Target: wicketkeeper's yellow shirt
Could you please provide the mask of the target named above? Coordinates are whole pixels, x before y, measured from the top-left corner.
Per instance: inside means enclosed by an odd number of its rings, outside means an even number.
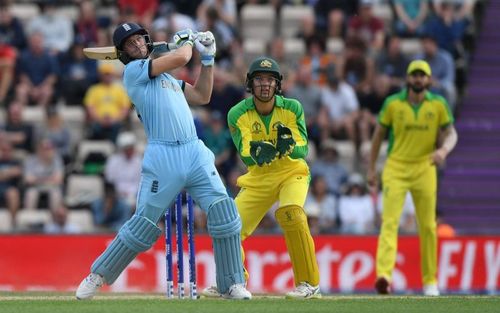
[[[289,128],[296,143],[294,150],[287,159],[303,162],[303,158],[307,155],[308,151],[307,133],[303,109],[302,105],[297,100],[285,98],[281,96],[276,96],[275,101],[274,108],[271,114],[264,116],[260,115],[256,110],[252,97],[246,98],[231,108],[228,114],[228,124],[233,141],[238,151],[243,162],[248,166],[250,171],[256,164],[250,157],[250,141],[268,141],[275,145],[277,140],[277,125],[281,123]],[[276,160],[270,165],[272,166],[283,160]]]
[[[378,122],[389,129],[389,138],[388,157],[394,160],[406,162],[419,162],[429,158],[436,148],[438,137],[439,129],[453,123],[454,119],[446,100],[442,97],[427,91],[424,100],[419,104],[413,105],[408,102],[407,97],[407,91],[406,89],[387,98],[378,116]]]

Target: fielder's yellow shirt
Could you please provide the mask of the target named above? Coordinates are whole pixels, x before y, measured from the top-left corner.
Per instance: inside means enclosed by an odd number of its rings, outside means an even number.
[[[423,161],[431,155],[435,150],[438,137],[439,129],[453,123],[454,119],[447,103],[443,97],[426,91],[425,97],[422,103],[415,105],[411,105],[407,99],[407,89],[390,96],[386,100],[378,116],[378,122],[389,129],[389,138],[388,157],[397,161],[412,162],[416,162]]]
[[[124,108],[130,108],[130,100],[123,86],[119,84],[115,84],[107,85],[100,83],[89,88],[85,96],[84,101],[85,106],[94,108],[98,116],[102,118],[107,116],[118,117]]]
[[[303,162],[303,158],[307,155],[308,151],[307,133],[303,109],[302,105],[297,100],[285,98],[281,96],[276,96],[274,108],[270,114],[265,116],[261,115],[257,112],[253,101],[253,97],[246,98],[231,108],[228,114],[228,124],[233,141],[243,161],[251,170],[256,164],[250,156],[250,141],[268,141],[275,145],[277,140],[277,125],[281,123],[289,128],[296,143],[293,152],[288,156],[293,160]],[[276,162],[280,162],[282,160],[275,160],[271,166]]]

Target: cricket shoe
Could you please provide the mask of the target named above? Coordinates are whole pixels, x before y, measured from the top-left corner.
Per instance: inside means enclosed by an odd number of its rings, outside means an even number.
[[[319,286],[312,286],[308,283],[306,282],[302,282],[292,291],[291,291],[286,294],[286,298],[293,299],[314,299],[321,298],[321,295]]]
[[[102,287],[104,283],[104,281],[103,277],[99,275],[94,273],[90,273],[80,284],[76,292],[76,297],[79,301],[80,300],[92,299],[100,287]]]
[[[209,298],[218,298],[222,296],[218,291],[216,286],[211,286],[204,288],[201,293],[201,295],[206,297]]]
[[[391,292],[390,284],[388,280],[384,277],[378,277],[375,282],[375,288],[378,294],[390,294]]]
[[[244,284],[235,284],[231,286],[230,286],[227,292],[221,296],[226,299],[243,300],[249,300],[252,298],[252,294],[246,289]]]
[[[424,296],[439,296],[440,294],[440,293],[436,284],[430,284],[428,285],[424,285],[423,290],[423,292]]]

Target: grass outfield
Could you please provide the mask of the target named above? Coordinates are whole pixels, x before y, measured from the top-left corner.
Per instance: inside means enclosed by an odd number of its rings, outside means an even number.
[[[249,301],[235,301],[215,299],[183,300],[167,300],[161,295],[106,294],[101,295],[90,301],[77,301],[70,293],[13,293],[1,292],[0,297],[0,313],[18,313],[22,312],[37,313],[53,313],[57,312],[78,313],[97,312],[114,313],[137,312],[152,313],[180,312],[184,313],[193,312],[207,313],[218,312],[232,312],[243,313],[250,312],[291,313],[326,312],[359,313],[363,312],[378,313],[403,312],[407,313],[416,312],[436,313],[443,312],[449,313],[470,312],[500,312],[500,297],[490,296],[445,296],[433,298],[414,296],[325,296],[321,299],[309,300],[287,300],[281,297],[273,297],[257,296]]]

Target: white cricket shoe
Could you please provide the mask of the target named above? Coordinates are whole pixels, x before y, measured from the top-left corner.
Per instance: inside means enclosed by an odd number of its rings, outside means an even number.
[[[305,282],[301,282],[294,290],[289,292],[286,294],[286,298],[292,299],[312,299],[321,298],[321,295],[319,286],[311,286],[309,283]]]
[[[98,274],[92,273],[90,273],[80,284],[76,292],[76,298],[79,300],[84,300],[93,298],[96,293],[100,287],[102,287],[104,283],[104,281],[103,277]]]
[[[423,290],[424,297],[425,296],[439,296],[440,294],[439,290],[438,289],[437,284],[432,284],[428,285],[424,285]]]
[[[231,286],[230,285],[228,292],[222,295],[225,299],[244,300],[249,300],[252,298],[252,294],[246,289],[244,284],[235,284]]]
[[[211,286],[204,288],[200,294],[208,298],[218,298],[222,296],[218,291],[216,286]]]

